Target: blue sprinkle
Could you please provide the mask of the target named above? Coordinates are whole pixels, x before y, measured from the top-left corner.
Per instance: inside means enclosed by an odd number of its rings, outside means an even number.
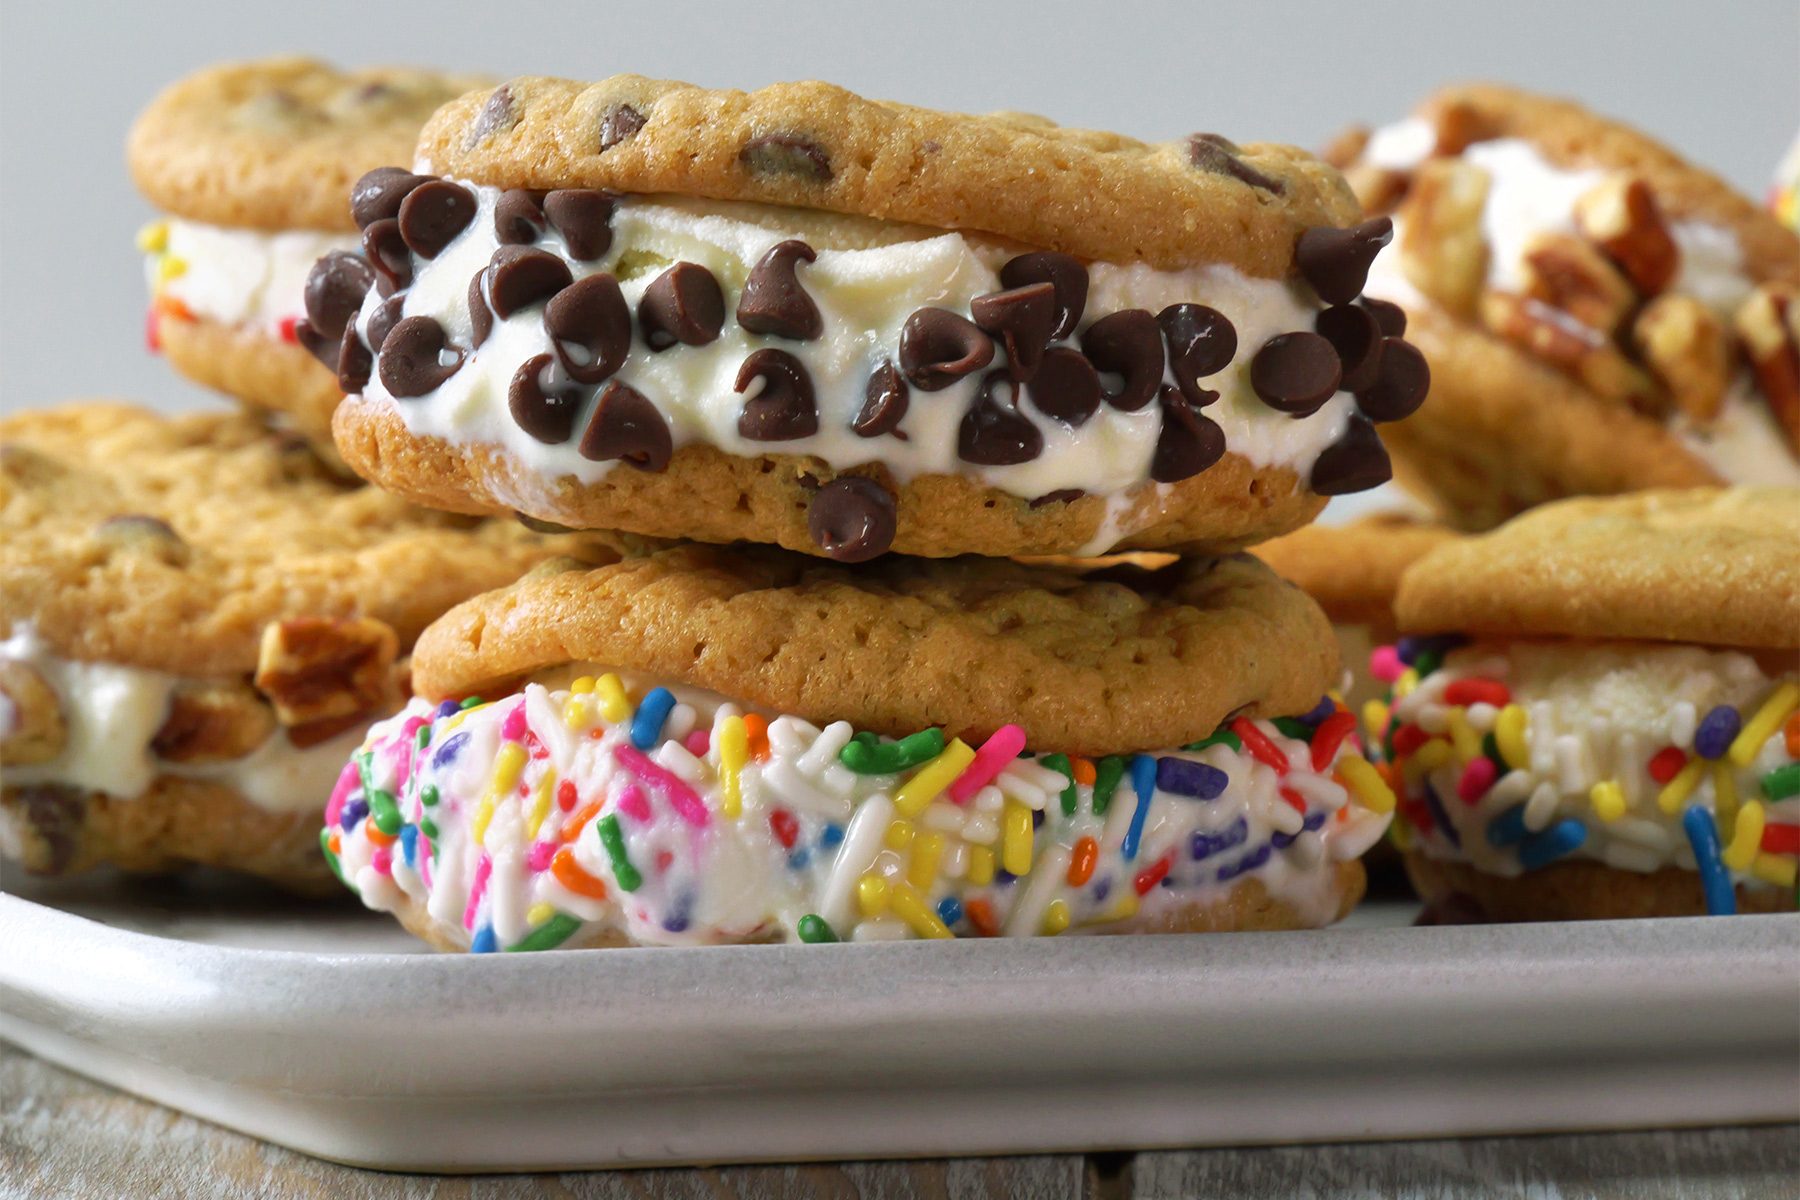
[[[1241,816],[1229,827],[1220,833],[1194,832],[1191,841],[1191,857],[1197,861],[1247,842],[1248,832],[1247,818]]]
[[[1315,726],[1321,723],[1336,711],[1336,705],[1330,696],[1323,696],[1313,709],[1299,718],[1304,723]]]
[[[1157,765],[1155,760],[1147,755],[1140,754],[1133,757],[1130,768],[1133,787],[1137,795],[1137,803],[1121,846],[1123,856],[1126,861],[1133,861],[1137,856],[1148,811],[1156,785]]]
[[[1278,850],[1285,850],[1300,836],[1296,834],[1289,834],[1278,831],[1271,835],[1271,845]]]
[[[844,833],[843,827],[835,823],[826,823],[821,831],[818,844],[822,849],[828,849],[838,846],[843,841]]]
[[[1527,835],[1524,820],[1525,804],[1519,804],[1505,810],[1495,817],[1486,827],[1486,839],[1492,847],[1500,848],[1520,843]]]
[[[1728,705],[1719,705],[1710,710],[1700,722],[1694,737],[1694,752],[1702,758],[1714,761],[1723,757],[1739,733],[1742,719],[1736,709]]]
[[[1173,888],[1176,884],[1176,880],[1172,874],[1165,874],[1159,882],[1158,886],[1165,888]]]
[[[1564,819],[1535,834],[1529,836],[1519,845],[1518,856],[1522,868],[1528,871],[1538,870],[1573,851],[1585,842],[1587,835],[1586,827],[1578,820]]]
[[[1688,808],[1683,814],[1682,823],[1694,852],[1708,913],[1712,915],[1732,915],[1736,913],[1735,889],[1720,857],[1720,841],[1715,819],[1710,812],[1696,805]]]
[[[939,917],[945,925],[953,928],[963,919],[963,905],[953,896],[946,896],[938,903],[936,910]]]
[[[691,922],[691,907],[693,898],[692,894],[684,894],[678,898],[675,906],[663,923],[664,930],[677,933],[687,931]]]
[[[1221,882],[1226,882],[1242,874],[1258,869],[1267,863],[1273,851],[1272,843],[1265,843],[1236,862],[1219,869],[1216,878]]]
[[[1452,824],[1442,801],[1428,780],[1422,780],[1424,800],[1436,824],[1452,847],[1460,849],[1461,845],[1460,835]]]
[[[1156,760],[1156,786],[1163,791],[1209,802],[1219,797],[1230,781],[1225,772],[1205,763],[1169,756]]]
[[[676,701],[674,696],[667,688],[657,687],[645,695],[632,719],[629,736],[633,746],[640,751],[648,751],[660,742],[663,726]]]
[[[790,869],[797,871],[805,869],[810,863],[811,859],[810,851],[804,847],[800,847],[791,852],[788,857],[787,862]]]
[[[340,814],[340,827],[345,833],[354,829],[358,823],[366,817],[369,811],[369,803],[360,796],[347,802]]]
[[[1042,826],[1046,819],[1045,811],[1041,809],[1032,809],[1031,811],[1034,830]]]
[[[470,953],[492,953],[498,950],[497,938],[491,925],[484,925],[475,935],[470,946]]]
[[[1303,829],[1307,831],[1317,831],[1326,821],[1328,814],[1322,810],[1306,816],[1303,821]]]
[[[400,830],[400,841],[405,863],[410,867],[416,868],[417,843],[419,834],[418,827],[409,823]]]
[[[431,763],[434,768],[441,768],[453,763],[469,740],[469,733],[465,731],[458,731],[441,744],[432,756]]]
[[[1112,882],[1111,877],[1104,877],[1091,885],[1092,898],[1096,904],[1103,903],[1110,893]]]
[[[1009,884],[1015,881],[1017,877],[1009,871],[1003,868],[997,868],[994,878],[995,884]]]
[[[460,702],[453,700],[446,700],[439,705],[435,713],[435,719],[443,719],[460,710]]]
[[[1441,656],[1465,643],[1467,639],[1457,635],[1438,635],[1426,637],[1401,637],[1396,644],[1396,653],[1402,662],[1409,666],[1414,665],[1420,654],[1433,653]]]

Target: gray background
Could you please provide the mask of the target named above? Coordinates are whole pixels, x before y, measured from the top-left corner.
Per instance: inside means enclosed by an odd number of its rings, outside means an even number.
[[[1800,119],[1800,5],[1793,0],[1687,3],[1496,0],[1484,4],[1379,2],[1254,3],[901,0],[772,5],[654,0],[403,4],[385,0],[240,0],[234,3],[0,1],[0,351],[0,412],[98,393],[134,397],[172,408],[207,401],[142,349],[143,280],[131,236],[148,213],[122,168],[122,142],[132,116],[165,82],[212,60],[302,50],[346,63],[409,62],[511,74],[554,73],[589,79],[625,70],[743,88],[781,79],[824,77],[872,95],[970,111],[1009,107],[1155,139],[1206,128],[1242,140],[1283,140],[1316,147],[1346,122],[1389,120],[1438,81],[1482,76],[1573,95],[1651,131],[1759,196]]]

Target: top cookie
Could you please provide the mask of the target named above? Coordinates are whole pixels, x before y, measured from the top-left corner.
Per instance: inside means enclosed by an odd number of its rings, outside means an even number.
[[[1400,513],[1380,513],[1340,526],[1310,525],[1255,547],[1250,551],[1282,577],[1297,585],[1316,601],[1334,623],[1388,627],[1394,620],[1393,604],[1402,575],[1416,560],[1459,536],[1445,526]]]
[[[590,571],[539,576],[462,604],[425,632],[414,653],[415,688],[428,697],[487,694],[529,675],[572,663],[592,663],[707,689],[759,708],[901,736],[934,724],[957,734],[983,734],[1014,721],[1039,743],[1077,753],[1103,754],[1185,743],[1209,735],[1232,713],[1273,716],[1310,710],[1335,677],[1337,651],[1324,617],[1304,595],[1247,557],[1186,561],[1161,572],[1086,575],[995,560],[880,560],[853,571],[782,551],[684,546]]]
[[[1335,170],[1293,146],[1235,145],[1211,133],[1153,146],[1115,134],[1063,128],[1041,118],[1016,114],[970,116],[865,99],[838,87],[815,81],[779,84],[748,93],[622,74],[593,84],[546,77],[517,77],[494,90],[467,93],[436,112],[420,136],[418,156],[437,172],[489,185],[534,188],[588,187],[781,204],[1002,236],[1021,244],[1105,261],[1142,261],[1163,269],[1228,262],[1249,275],[1277,279],[1292,273],[1296,239],[1308,226],[1347,225],[1359,215],[1354,199]]]
[[[128,139],[127,164],[138,187],[155,206],[179,216],[218,225],[269,230],[299,229],[355,232],[347,201],[352,183],[367,171],[387,163],[411,161],[415,137],[428,115],[444,101],[484,81],[478,76],[399,68],[374,68],[345,72],[312,59],[285,57],[208,67],[166,88],[138,118]]]
[[[1569,500],[1540,507],[1487,535],[1454,541],[1430,553],[1404,575],[1395,605],[1401,629],[1422,633],[1451,631],[1479,635],[1641,639],[1753,648],[1800,648],[1800,490],[1787,487],[1650,491],[1623,497]]]
[[[417,510],[376,489],[345,484],[300,445],[275,439],[250,417],[233,414],[194,414],[170,418],[124,404],[93,402],[20,413],[0,421],[0,637],[24,621],[58,655],[193,676],[248,672],[256,666],[264,625],[293,617],[374,617],[391,626],[404,648],[428,622],[462,599],[512,581],[544,558],[577,544],[571,538],[550,539],[506,522],[482,522]]]

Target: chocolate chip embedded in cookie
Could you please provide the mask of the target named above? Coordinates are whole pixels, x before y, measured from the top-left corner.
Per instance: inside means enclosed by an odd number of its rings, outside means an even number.
[[[1324,496],[1374,486],[1388,473],[1372,423],[1416,410],[1430,386],[1423,359],[1356,301],[1370,260],[1391,231],[1385,219],[1361,222],[1330,168],[1287,147],[1239,146],[1213,135],[1161,148],[1015,115],[978,118],[871,102],[823,84],[780,85],[745,95],[625,76],[592,85],[526,77],[458,98],[422,134],[419,157],[442,176],[385,168],[359,184],[375,293],[340,339],[347,384],[372,356],[372,379],[335,428],[345,458],[383,486],[423,502],[472,512],[523,511],[545,521],[716,541],[751,540],[830,557],[842,552],[835,522],[808,518],[819,484],[867,478],[895,503],[892,550],[916,555],[1098,553],[1114,547],[1230,550],[1310,520]],[[568,290],[592,285],[612,293],[604,367],[588,379],[568,361],[554,378],[531,365],[569,345],[557,312]],[[478,210],[447,245],[413,253],[387,215],[396,190],[475,194]],[[668,451],[627,480],[597,447],[627,396],[635,427],[667,432]],[[390,377],[376,326],[395,297],[445,335],[403,344],[399,374]],[[587,196],[595,238],[577,237],[552,212],[559,197]],[[532,264],[531,285],[507,291],[495,271]]]

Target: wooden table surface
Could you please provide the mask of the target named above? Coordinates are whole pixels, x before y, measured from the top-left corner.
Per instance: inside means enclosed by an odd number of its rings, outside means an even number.
[[[336,1197],[609,1200],[614,1197],[773,1200],[780,1197],[1011,1198],[1018,1200],[1122,1200],[1126,1198],[1391,1196],[1437,1200],[1509,1196],[1564,1200],[1667,1197],[1790,1200],[1800,1192],[1800,1126],[1236,1149],[1105,1155],[466,1177],[396,1175],[338,1166],[276,1147],[96,1084],[0,1043],[0,1199],[55,1197],[59,1200],[204,1200],[251,1197],[285,1200]]]

